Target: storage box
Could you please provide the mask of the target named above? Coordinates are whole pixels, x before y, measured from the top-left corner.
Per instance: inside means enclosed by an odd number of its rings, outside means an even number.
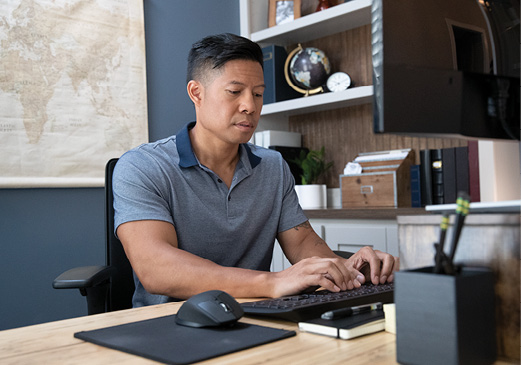
[[[415,163],[414,156],[414,151],[410,149],[400,150],[385,151],[370,153],[360,153],[354,161],[362,166],[362,173],[358,174],[340,175],[340,181],[342,208],[365,207],[411,207],[410,166]]]
[[[396,334],[397,348],[397,361],[402,364],[445,365],[467,364],[471,365],[492,364],[496,359],[496,345],[494,295],[494,276],[491,270],[484,268],[465,268],[456,276],[433,273],[432,266],[419,269],[407,271],[399,271],[395,273]]]

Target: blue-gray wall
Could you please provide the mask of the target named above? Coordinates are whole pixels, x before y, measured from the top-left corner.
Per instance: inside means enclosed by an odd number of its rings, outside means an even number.
[[[0,330],[78,316],[86,315],[86,303],[77,290],[52,290],[52,280],[62,272],[72,267],[105,264],[103,188],[82,188],[78,189],[0,189]],[[187,53],[192,43],[209,34],[225,32],[239,33],[239,0],[194,0],[190,1],[172,0],[145,0],[145,27],[147,54],[149,136],[152,141],[172,135],[186,123],[195,119],[193,107],[186,93],[185,81]]]

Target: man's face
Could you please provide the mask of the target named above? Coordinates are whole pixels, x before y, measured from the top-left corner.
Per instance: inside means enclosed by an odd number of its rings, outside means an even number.
[[[228,62],[219,70],[210,72],[213,73],[203,85],[199,105],[196,105],[197,115],[197,126],[212,134],[219,139],[230,144],[246,143],[250,139],[258,124],[263,102],[263,95],[265,87],[262,66],[257,62],[245,60],[234,60]]]

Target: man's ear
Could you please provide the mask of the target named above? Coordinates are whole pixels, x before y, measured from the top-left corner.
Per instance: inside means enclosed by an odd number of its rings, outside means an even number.
[[[201,83],[197,81],[194,80],[190,80],[187,85],[187,92],[189,97],[196,106],[200,104],[202,97],[203,87]]]

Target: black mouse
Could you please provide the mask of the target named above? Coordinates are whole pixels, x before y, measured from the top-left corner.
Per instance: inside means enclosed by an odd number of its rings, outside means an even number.
[[[182,304],[176,316],[176,323],[184,326],[195,327],[212,327],[232,325],[240,319],[244,315],[244,311],[238,302],[226,292],[218,290],[210,290],[193,296]]]

